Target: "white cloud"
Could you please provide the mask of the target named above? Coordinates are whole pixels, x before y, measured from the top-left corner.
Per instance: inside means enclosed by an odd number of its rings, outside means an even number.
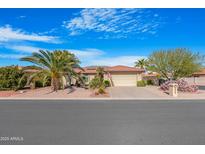
[[[85,49],[60,49],[62,50],[66,50],[74,54],[79,58],[84,58],[89,59],[95,57],[101,56],[101,55],[105,54],[104,51],[98,49],[92,48],[87,48]],[[48,49],[37,47],[32,46],[16,45],[8,45],[6,46],[5,47],[5,48],[10,49],[15,51],[16,52],[23,53],[27,54],[26,53],[30,54],[28,53],[38,52],[40,50],[47,50],[52,51],[56,49]]]
[[[80,11],[78,15],[70,20],[64,22],[63,26],[64,26],[70,31],[70,35],[79,35],[88,31],[101,32],[107,33],[106,34],[105,38],[124,38],[131,34],[144,33],[146,33],[145,32],[150,34],[149,31],[156,31],[159,26],[160,21],[161,19],[158,14],[153,14],[149,11],[147,11],[143,9],[103,9],[98,8],[96,9],[84,9]],[[103,39],[103,36],[99,37]]]
[[[66,50],[76,55],[79,59],[84,61],[85,60],[90,60],[90,59],[98,57],[104,54],[105,54],[104,51],[98,49],[92,48],[89,48],[85,49],[60,49],[62,50]],[[35,52],[38,52],[40,50],[47,50],[52,51],[55,49],[48,49],[37,47],[32,46],[16,45],[9,45],[5,46],[5,48],[13,50],[15,52],[19,52],[17,53],[23,54],[21,53],[27,54]]]
[[[5,59],[18,59],[26,56],[28,55],[20,54],[0,54],[0,58]]]
[[[18,41],[31,41],[42,42],[53,43],[57,43],[59,42],[57,37],[53,36],[39,35],[40,34],[30,33],[32,34],[27,33],[24,31],[20,29],[13,29],[11,26],[7,25],[6,26],[0,27],[0,42]]]
[[[85,49],[61,49],[63,50],[67,50],[76,55],[80,60],[82,64],[82,66],[99,65],[108,66],[123,65],[130,66],[134,66],[134,63],[139,59],[146,58],[148,57],[142,56],[129,56],[131,55],[125,56],[107,57],[106,52],[103,51],[98,49],[92,48],[89,48]],[[6,46],[5,48],[14,50],[15,52],[19,52],[19,54],[0,54],[0,58],[13,59],[18,59],[25,56],[28,56],[30,53],[39,51],[39,49],[46,50],[41,48],[30,46],[21,46],[15,45],[17,46]],[[50,51],[53,51],[51,48]]]
[[[37,47],[29,46],[24,46],[17,45],[13,46],[8,46],[5,48],[14,50],[24,53],[29,53],[38,52],[40,50],[45,50],[45,49]]]
[[[85,65],[95,65],[110,66],[121,65],[130,66],[134,66],[134,63],[138,60],[144,58],[148,58],[144,56],[117,56],[117,57],[101,58],[100,58],[93,59],[89,62],[90,63]]]
[[[72,52],[74,54],[78,57],[80,58],[84,58],[88,59],[99,56],[104,54],[105,53],[101,50],[89,48],[90,49],[78,50],[72,49],[68,49],[68,51]]]
[[[16,17],[19,19],[23,19],[27,17],[23,15]]]

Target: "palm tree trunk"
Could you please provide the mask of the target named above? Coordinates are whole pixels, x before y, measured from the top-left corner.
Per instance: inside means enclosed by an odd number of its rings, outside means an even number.
[[[51,85],[52,90],[56,92],[58,91],[56,90],[59,90],[60,83],[59,85],[59,79],[57,78],[52,78]]]

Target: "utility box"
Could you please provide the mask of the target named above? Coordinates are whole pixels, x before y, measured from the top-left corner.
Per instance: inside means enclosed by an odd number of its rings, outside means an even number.
[[[169,95],[175,97],[179,96],[178,95],[178,84],[174,83],[173,83],[169,85]]]

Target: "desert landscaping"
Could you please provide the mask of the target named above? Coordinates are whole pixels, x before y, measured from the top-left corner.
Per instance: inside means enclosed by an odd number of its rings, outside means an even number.
[[[27,99],[84,99],[89,98],[126,99],[201,99],[205,98],[204,77],[205,75],[203,66],[199,61],[202,57],[186,49],[178,48],[178,49],[153,52],[148,59],[141,59],[137,61],[133,67],[121,65],[113,66],[98,66],[80,67],[80,60],[73,54],[66,50],[45,51],[41,50],[32,54],[31,56],[21,58],[20,61],[27,61],[35,64],[31,66],[9,66],[0,68],[0,98]]]
[[[39,88],[35,89],[31,89],[15,91],[0,91],[0,99],[96,99],[100,98],[105,99],[204,99],[205,97],[205,90],[198,90],[197,92],[193,93],[183,92],[179,92],[177,97],[173,97],[159,89],[159,87],[153,86],[149,86],[145,87],[110,87],[106,90],[106,94],[104,95],[95,95],[92,90],[81,88],[74,87],[72,92],[68,93],[67,89],[56,91],[58,92],[52,92],[49,87]]]

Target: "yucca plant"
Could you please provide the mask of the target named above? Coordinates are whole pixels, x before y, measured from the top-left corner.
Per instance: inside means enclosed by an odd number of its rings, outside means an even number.
[[[96,70],[96,74],[94,78],[90,81],[89,85],[90,89],[96,90],[97,89],[96,95],[97,94],[103,94],[105,93],[105,89],[104,76],[105,72],[104,68],[100,67],[99,66]]]

